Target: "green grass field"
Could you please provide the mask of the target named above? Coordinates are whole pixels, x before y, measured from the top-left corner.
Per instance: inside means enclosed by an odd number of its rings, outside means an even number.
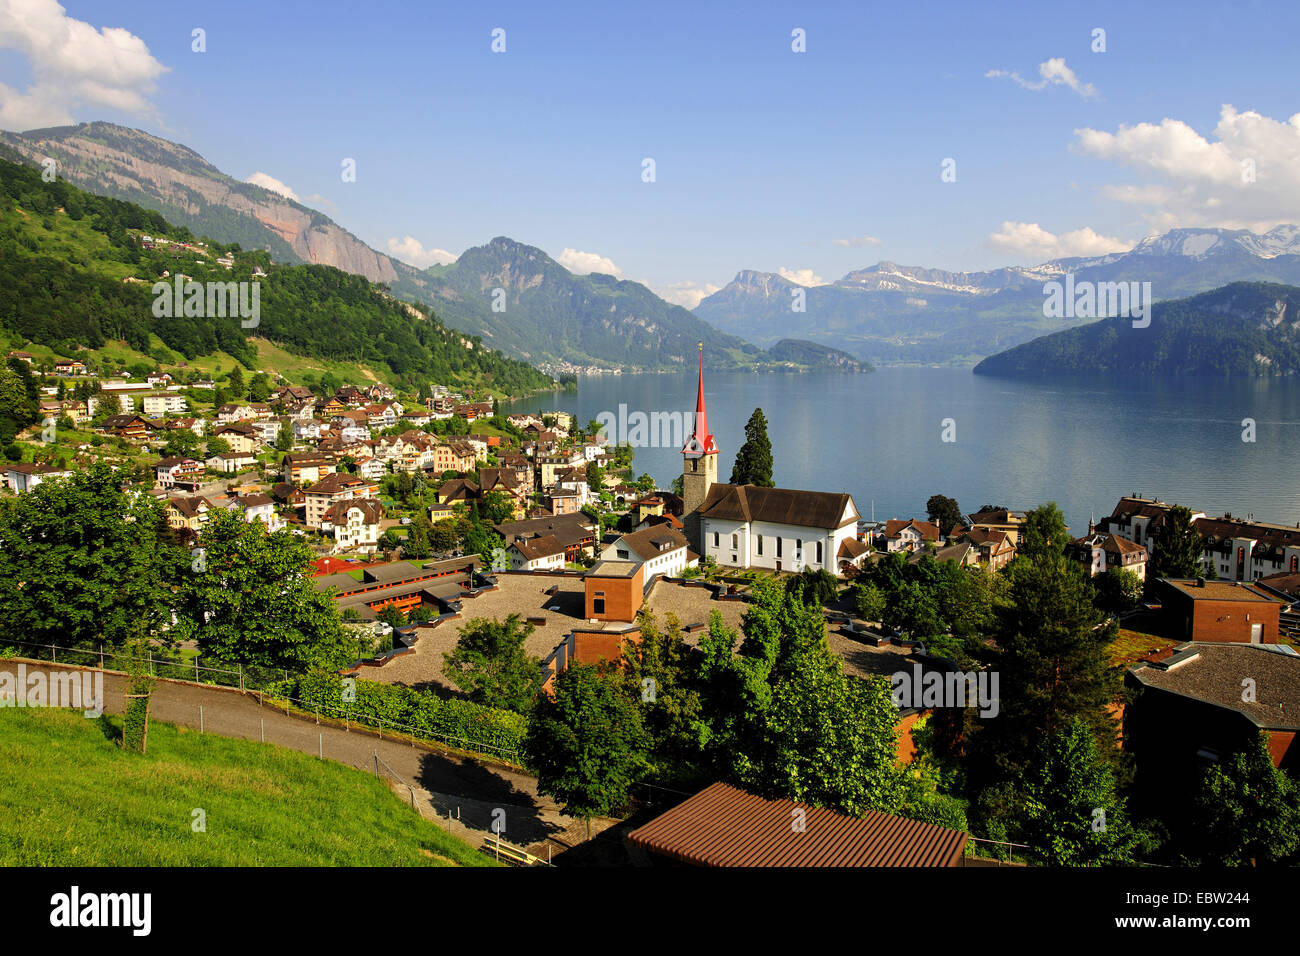
[[[494,865],[490,859],[416,814],[373,775],[279,747],[207,735],[151,720],[146,755],[128,754],[119,748],[121,718],[95,722],[78,711],[0,708],[0,865],[175,866],[405,866]],[[192,831],[193,809],[206,812],[206,832]]]

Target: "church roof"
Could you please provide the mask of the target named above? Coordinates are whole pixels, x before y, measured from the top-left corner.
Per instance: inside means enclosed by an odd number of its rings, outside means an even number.
[[[700,342],[700,358],[696,408],[693,433],[682,449],[682,455],[697,457],[707,454],[717,454],[718,450],[714,437],[709,431],[703,385],[703,370],[702,359],[703,343]]]
[[[760,487],[753,485],[738,485],[714,483],[699,510],[701,517],[747,522],[756,521],[822,529],[837,529],[857,519],[858,514],[849,494]]]

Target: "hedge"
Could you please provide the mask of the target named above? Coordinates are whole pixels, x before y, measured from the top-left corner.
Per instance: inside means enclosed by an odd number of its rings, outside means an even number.
[[[527,721],[524,716],[507,710],[487,707],[463,700],[441,698],[429,692],[355,679],[355,700],[345,700],[345,680],[336,673],[315,671],[290,681],[286,692],[323,716],[365,723],[383,721],[406,733],[522,763]]]

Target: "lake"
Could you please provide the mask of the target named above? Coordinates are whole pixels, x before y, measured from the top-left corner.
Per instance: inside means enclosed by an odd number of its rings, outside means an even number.
[[[720,449],[719,478],[727,481],[750,414],[761,406],[768,420],[778,487],[851,493],[864,518],[924,517],[926,499],[935,492],[955,498],[967,513],[986,503],[1024,510],[1054,499],[1077,535],[1085,532],[1089,518],[1107,516],[1122,495],[1138,493],[1205,511],[1289,524],[1300,522],[1300,382],[1292,380],[1147,379],[1029,382],[977,376],[964,369],[884,368],[869,374],[709,373],[704,376],[709,423]],[[583,424],[603,412],[618,416],[621,402],[632,425],[632,412],[694,412],[696,374],[583,376],[576,393],[558,393],[501,405],[503,412],[565,410]],[[650,472],[665,489],[682,468],[679,447],[637,447],[635,472]],[[1243,441],[1243,420],[1254,419],[1254,442]]]

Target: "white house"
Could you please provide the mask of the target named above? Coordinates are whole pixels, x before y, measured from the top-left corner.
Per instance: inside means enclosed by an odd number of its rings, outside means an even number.
[[[659,524],[622,536],[604,548],[600,556],[601,560],[629,562],[643,565],[643,580],[647,585],[653,577],[659,575],[673,577],[679,576],[684,569],[695,562],[688,552],[688,543],[685,535],[665,524]]]
[[[159,418],[169,414],[179,414],[188,410],[188,403],[184,396],[178,394],[168,393],[164,394],[146,395],[141,398],[142,411],[145,416],[151,418]]]
[[[8,466],[6,478],[7,483],[14,492],[21,494],[32,490],[43,481],[51,479],[69,477],[72,472],[47,465],[33,464],[14,464]]]
[[[256,494],[241,497],[238,502],[243,507],[246,521],[251,522],[257,520],[261,520],[269,532],[273,532],[283,529],[286,525],[284,519],[276,512],[274,499],[266,495]]]
[[[321,520],[321,530],[334,536],[333,553],[350,550],[375,551],[379,535],[379,527],[383,512],[382,504],[375,498],[356,498],[337,502],[324,513]]]
[[[512,570],[540,571],[564,569],[565,563],[565,547],[554,534],[530,539],[518,539],[507,550]]]

